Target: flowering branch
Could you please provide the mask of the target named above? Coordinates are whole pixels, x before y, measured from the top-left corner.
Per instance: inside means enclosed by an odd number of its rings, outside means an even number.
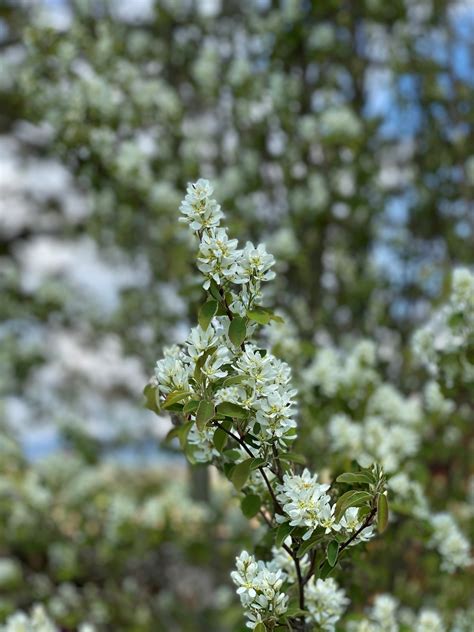
[[[297,434],[294,416],[296,390],[292,389],[290,366],[256,344],[258,328],[280,318],[262,304],[262,284],[274,278],[274,259],[261,244],[255,247],[250,241],[240,250],[236,239],[229,239],[226,229],[219,225],[224,214],[212,196],[212,186],[203,179],[188,186],[186,197],[181,205],[182,220],[191,227],[199,241],[197,265],[203,276],[207,299],[199,311],[198,326],[192,329],[184,345],[165,348],[163,358],[157,362],[154,377],[145,389],[148,405],[155,413],[166,409],[180,419],[168,436],[177,438],[190,462],[214,463],[232,483],[241,497],[241,508],[247,519],[259,515],[273,535],[275,544],[270,562],[258,561],[244,550],[236,560],[236,569],[231,575],[244,608],[248,627],[259,632],[280,627],[302,631],[315,622],[324,630],[330,630],[344,610],[348,600],[329,574],[336,568],[340,552],[373,536],[372,520],[377,514],[380,531],[385,527],[388,515],[384,475],[378,466],[339,476],[337,482],[350,487],[343,495],[306,469],[296,470],[303,457],[292,450]],[[316,555],[321,552],[324,557],[316,575]]]

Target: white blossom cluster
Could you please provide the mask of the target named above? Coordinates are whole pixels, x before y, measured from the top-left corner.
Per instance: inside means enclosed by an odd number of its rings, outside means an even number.
[[[375,344],[369,340],[363,340],[356,344],[352,351],[348,355],[332,347],[321,348],[316,355],[312,363],[305,371],[303,377],[305,384],[309,387],[318,387],[325,396],[330,397],[342,392],[364,389],[369,385],[378,382],[378,376],[375,369],[376,357]]]
[[[274,570],[262,561],[258,561],[245,550],[236,558],[236,570],[231,573],[232,580],[237,586],[237,593],[245,610],[245,615],[249,620],[246,626],[253,630],[259,623],[270,620],[274,623],[288,610],[288,597],[282,589],[286,576],[280,569]]]
[[[157,362],[155,369],[155,382],[161,397],[178,390],[186,394],[182,401],[206,399],[211,388],[214,403],[230,402],[248,410],[250,423],[254,423],[254,433],[261,442],[283,442],[295,439],[295,391],[291,386],[291,371],[288,365],[270,353],[261,350],[251,343],[239,346],[234,345],[229,337],[230,317],[226,314],[215,316],[205,331],[200,325],[192,329],[183,347],[174,346],[164,349],[164,357]],[[267,254],[263,245],[254,246],[248,242],[243,250],[237,250],[237,240],[228,240],[226,230],[218,226],[223,213],[211,196],[213,190],[207,180],[202,179],[188,186],[186,198],[181,206],[182,218],[198,235],[201,241],[198,259],[198,266],[206,278],[205,287],[209,289],[211,281],[225,287],[229,310],[244,314],[258,303],[261,283],[272,278],[274,274],[270,269],[274,262],[273,256]],[[209,462],[215,453],[212,443],[214,429],[210,427],[197,428],[194,424],[189,433],[189,443],[195,446],[194,459],[200,462]],[[240,286],[240,293],[229,292],[226,284],[231,282]],[[205,383],[194,380],[197,362]],[[226,386],[226,377],[232,382]],[[249,323],[248,327],[251,332],[253,325]]]
[[[327,535],[330,531],[338,532],[342,531],[348,534],[352,533],[358,529],[362,523],[358,517],[358,510],[355,506],[347,509],[340,521],[336,522],[334,514],[336,505],[331,503],[331,499],[327,492],[331,485],[318,483],[318,478],[317,474],[312,475],[306,468],[301,475],[295,475],[285,474],[283,478],[283,484],[277,486],[277,498],[281,504],[286,516],[276,517],[281,522],[289,519],[290,526],[298,526],[306,529],[302,540],[308,540],[317,528],[321,527]],[[354,540],[352,544],[369,540],[373,533],[373,526],[368,526]]]
[[[349,603],[349,600],[346,596],[344,590],[339,588],[337,582],[332,578],[328,578],[324,580],[319,577],[316,581],[313,575],[305,588],[305,600],[306,606],[310,614],[309,618],[317,624],[318,628],[325,632],[334,632],[336,624],[340,619]]]
[[[259,296],[261,282],[268,281],[274,278],[275,274],[271,269],[275,262],[274,258],[271,254],[267,253],[264,245],[260,244],[256,247],[250,242],[246,243],[244,249],[240,250],[236,239],[229,239],[226,228],[219,227],[223,214],[220,207],[212,197],[213,189],[209,181],[201,178],[195,183],[188,184],[187,194],[179,209],[183,216],[181,220],[189,224],[190,228],[197,233],[200,239],[200,246],[198,258],[198,267],[205,277],[204,288],[208,289],[212,280],[219,285],[223,285],[226,281],[244,286],[242,291],[246,299],[246,306],[248,310]]]
[[[446,628],[440,615],[436,610],[427,608],[422,609],[416,613],[407,608],[401,608],[397,599],[389,594],[380,594],[375,596],[373,604],[367,613],[367,617],[356,622],[350,621],[347,627],[347,632],[399,632],[402,630],[409,632],[446,632]]]
[[[332,450],[337,452],[341,451],[347,453],[350,457],[356,459],[364,468],[375,461],[379,462],[387,472],[395,472],[405,459],[416,454],[418,450],[420,439],[418,427],[421,417],[421,411],[416,400],[403,400],[400,396],[391,400],[389,396],[395,389],[384,384],[376,391],[368,403],[368,415],[360,421],[356,421],[344,413],[338,413],[331,418],[328,427]]]
[[[449,572],[453,572],[457,569],[469,566],[473,562],[470,552],[470,547],[469,542],[459,528],[451,514],[447,512],[443,512],[432,515],[430,522],[433,532],[430,543],[439,553],[442,559],[441,568]]]
[[[466,383],[474,382],[474,366],[468,355],[468,350],[473,348],[474,340],[474,273],[466,268],[458,268],[453,271],[451,294],[446,304],[433,314],[429,322],[415,332],[412,345],[414,354],[419,360],[433,375],[437,375],[442,371],[449,385],[459,377]]]
[[[36,604],[33,608],[30,615],[20,611],[16,612],[8,618],[5,624],[0,626],[0,632],[59,632],[59,629],[48,616],[42,606]],[[94,632],[94,628],[89,624],[82,624],[79,628],[79,632]]]
[[[245,550],[236,559],[236,570],[230,574],[235,584],[248,620],[247,627],[254,629],[259,622],[274,623],[288,610],[288,599],[284,591],[287,586],[295,583],[296,579],[293,563],[290,556],[282,549],[272,548],[273,559],[268,562],[258,561]],[[306,620],[317,625],[323,632],[334,632],[336,624],[343,614],[350,601],[332,577],[325,580],[320,578],[316,580],[312,577],[305,586],[304,591],[307,613]],[[301,567],[303,573],[309,565],[309,558],[305,555],[301,560]],[[291,547],[291,538],[286,538],[285,544]]]

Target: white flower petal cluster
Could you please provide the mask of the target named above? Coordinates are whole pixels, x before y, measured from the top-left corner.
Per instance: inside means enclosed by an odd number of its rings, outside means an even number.
[[[30,615],[20,611],[13,614],[6,620],[5,624],[0,626],[0,632],[59,632],[60,628],[56,626],[46,613],[44,609],[40,604],[33,607]],[[82,624],[79,628],[79,632],[94,632],[94,628],[89,624]]]
[[[317,483],[317,474],[312,475],[306,468],[301,475],[284,474],[283,483],[277,486],[277,497],[290,521],[291,526],[305,527],[307,532],[302,536],[304,540],[308,540],[318,526],[323,527],[328,534],[331,530],[340,531],[340,526],[336,522],[334,516],[335,505],[331,505],[330,496],[326,493],[330,485]],[[285,519],[280,517],[281,522]]]
[[[458,268],[453,271],[451,294],[446,304],[433,314],[428,323],[415,332],[412,343],[412,348],[415,355],[419,360],[433,375],[437,375],[442,371],[449,385],[458,378],[467,383],[474,382],[474,366],[468,355],[468,351],[474,345],[474,273],[466,268]]]
[[[220,221],[223,217],[220,205],[211,197],[213,193],[213,188],[208,180],[201,178],[197,182],[188,184],[186,196],[180,206],[180,211],[183,216],[180,220],[189,224],[190,228],[194,231],[200,231],[204,229],[211,229],[219,226]]]
[[[326,632],[334,632],[337,623],[341,617],[349,603],[349,599],[347,598],[343,589],[340,589],[334,578],[327,578],[325,581],[320,578],[316,580],[312,577],[305,587],[305,601],[306,607],[310,614],[309,618],[317,624],[318,628]]]
[[[401,630],[406,630],[412,632],[446,632],[446,628],[440,615],[436,610],[432,609],[424,608],[417,613],[407,608],[400,608],[398,600],[390,594],[380,594],[375,596],[373,604],[367,613],[367,617],[356,622],[352,621],[347,624],[347,632],[398,632]]]
[[[369,416],[360,422],[356,422],[343,412],[335,415],[330,419],[328,427],[331,445],[332,449],[337,452],[343,452],[359,462],[361,466],[366,467],[375,461],[379,462],[387,472],[394,472],[407,457],[412,456],[418,451],[420,439],[419,434],[412,428],[399,423],[390,424],[380,416]]]
[[[190,228],[197,233],[200,240],[200,245],[198,259],[198,267],[205,277],[203,287],[208,290],[212,281],[221,286],[226,283],[238,284],[243,286],[240,296],[233,296],[232,302],[243,303],[239,312],[243,311],[243,306],[247,309],[261,297],[261,283],[273,279],[276,275],[271,269],[275,263],[274,257],[267,252],[264,244],[255,245],[248,241],[243,249],[237,249],[238,241],[234,239],[229,239],[225,228],[220,228],[220,221],[224,216],[218,204],[212,197],[213,189],[209,181],[201,178],[195,183],[190,183],[187,188],[187,194],[179,209],[183,216],[181,220],[189,224]]]
[[[424,398],[426,407],[428,411],[437,414],[442,417],[447,417],[455,410],[455,404],[452,400],[445,398],[441,390],[440,386],[436,381],[432,380],[427,383],[424,389]]]
[[[330,397],[350,391],[352,395],[357,396],[357,391],[365,388],[369,385],[377,383],[379,379],[375,370],[376,358],[375,344],[369,340],[361,340],[348,355],[332,347],[321,348],[316,355],[311,365],[304,371],[303,378],[306,386],[312,388],[317,386],[326,397]]]
[[[236,570],[231,573],[231,577],[237,588],[237,593],[245,610],[245,615],[248,619],[247,627],[254,629],[259,622],[270,621],[275,622],[286,612],[288,605],[288,597],[282,589],[286,576],[282,570],[272,570],[271,563],[267,564],[262,561],[258,561],[245,550],[236,558]]]
[[[431,525],[433,532],[430,543],[432,547],[436,549],[441,556],[442,560],[441,568],[449,572],[453,572],[458,569],[469,566],[472,562],[469,542],[459,528],[454,519],[448,512],[442,512],[433,515],[430,520]]]
[[[191,375],[191,369],[184,353],[177,345],[173,345],[164,349],[163,353],[164,357],[157,361],[155,368],[155,375],[159,388],[160,393],[167,394],[178,389],[184,391],[189,389],[189,379]]]
[[[414,632],[445,632],[446,628],[440,615],[437,611],[430,609],[422,609],[418,615],[413,627]]]
[[[349,507],[339,521],[339,528],[347,534],[350,535],[359,529],[363,523],[363,519],[359,519],[359,509],[355,507]],[[353,546],[363,542],[369,541],[374,535],[374,526],[370,525],[362,530],[350,544],[349,546]]]

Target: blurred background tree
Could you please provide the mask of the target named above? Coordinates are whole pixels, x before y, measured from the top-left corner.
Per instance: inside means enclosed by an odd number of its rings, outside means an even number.
[[[0,1],[0,191],[0,310],[1,426],[19,433],[30,456],[49,451],[61,427],[61,442],[75,446],[92,466],[100,461],[104,446],[113,447],[123,461],[129,458],[131,442],[140,448],[140,459],[152,458],[169,425],[141,409],[140,391],[163,345],[181,339],[202,295],[193,273],[193,253],[186,231],[179,229],[177,208],[188,181],[203,176],[212,179],[234,234],[266,243],[277,259],[279,274],[267,300],[287,316],[286,347],[298,374],[314,355],[314,347],[330,342],[345,348],[361,335],[370,335],[385,352],[381,370],[402,388],[419,378],[405,377],[410,331],[427,317],[431,303],[446,294],[449,271],[457,264],[472,265],[474,240],[472,127],[474,10],[467,0],[322,1],[272,0],[82,0]],[[301,417],[309,434],[313,413]]]

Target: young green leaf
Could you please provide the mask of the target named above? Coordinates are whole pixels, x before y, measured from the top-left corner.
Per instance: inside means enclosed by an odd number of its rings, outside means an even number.
[[[191,413],[196,411],[200,402],[198,401],[200,400],[191,400],[185,404],[183,408],[183,414],[187,415]]]
[[[359,507],[371,501],[372,497],[368,492],[355,490],[350,490],[341,496],[336,503],[335,516],[337,523],[349,507]]]
[[[328,545],[327,550],[327,560],[330,566],[334,567],[337,561],[339,549],[339,544],[336,540],[332,540]]]
[[[150,410],[159,415],[159,407],[157,397],[158,399],[158,391],[157,387],[149,383],[145,387],[143,391],[145,398],[145,407]]]
[[[388,518],[389,512],[387,496],[385,494],[381,494],[378,496],[377,507],[377,525],[379,533],[381,533],[386,529],[388,522]]]
[[[212,419],[215,413],[214,404],[210,401],[205,400],[201,400],[198,406],[196,414],[196,423],[199,429],[202,430],[208,421]]]
[[[243,419],[247,417],[249,413],[246,409],[236,404],[229,402],[222,402],[216,406],[216,411],[218,415],[226,416],[234,418]]]
[[[264,623],[262,622],[258,623],[257,624],[254,628],[254,632],[266,632],[267,629]]]
[[[265,325],[269,322],[271,317],[270,313],[260,306],[257,306],[247,312],[248,318],[260,324]]]
[[[336,478],[336,482],[342,483],[355,484],[373,484],[374,482],[373,477],[367,474],[362,472],[352,473],[347,472],[342,474]]]
[[[229,328],[229,337],[232,343],[235,347],[239,347],[244,341],[246,336],[246,326],[245,319],[239,316],[235,316],[231,322]]]
[[[237,464],[234,469],[232,475],[232,482],[235,488],[239,491],[243,488],[249,476],[253,459],[249,458],[240,463]]]
[[[187,442],[187,438],[190,430],[194,422],[193,421],[189,421],[178,427],[178,436],[181,448],[182,449],[184,450]]]
[[[217,314],[218,304],[217,300],[210,300],[203,305],[200,309],[198,315],[198,320],[200,327],[206,331],[213,317]]]
[[[167,409],[168,408],[186,398],[190,393],[186,391],[176,390],[178,391],[173,391],[168,394],[163,404],[163,408]]]
[[[257,495],[251,494],[244,497],[241,502],[241,508],[243,513],[245,517],[249,519],[255,516],[259,512],[261,505],[261,498]]]
[[[306,463],[306,458],[302,455],[297,453],[291,452],[282,452],[279,456],[280,460],[297,463],[303,465],[307,464]]]

